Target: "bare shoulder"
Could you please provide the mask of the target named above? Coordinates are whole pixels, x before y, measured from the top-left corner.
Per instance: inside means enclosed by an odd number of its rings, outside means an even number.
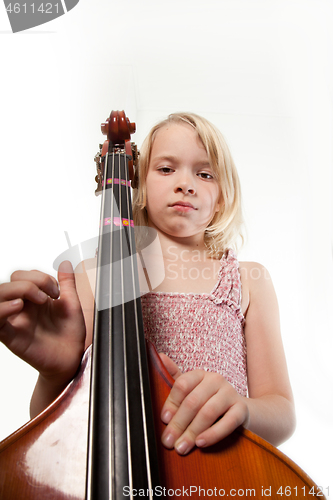
[[[246,302],[246,316],[245,334],[249,342],[261,338],[261,343],[263,338],[269,339],[273,344],[280,335],[280,325],[278,301],[272,281],[271,277],[265,266],[256,262],[240,262],[240,272],[242,283],[242,287]]]
[[[273,284],[270,274],[266,267],[257,262],[243,261],[239,263],[239,268],[242,285],[242,306],[243,314],[246,314],[250,305],[259,300],[266,294],[275,295]]]

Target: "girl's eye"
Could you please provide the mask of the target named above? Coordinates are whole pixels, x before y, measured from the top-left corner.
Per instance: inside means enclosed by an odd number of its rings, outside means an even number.
[[[213,179],[213,175],[209,173],[205,172],[201,172],[197,174],[199,175],[197,176],[199,176],[204,179]]]
[[[163,173],[169,173],[173,171],[173,169],[169,167],[165,166],[161,167],[159,167],[158,170],[159,171]]]

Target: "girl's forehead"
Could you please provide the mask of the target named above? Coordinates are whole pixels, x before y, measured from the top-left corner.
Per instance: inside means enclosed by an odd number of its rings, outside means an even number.
[[[154,135],[154,139],[155,141],[158,136],[159,138],[183,132],[187,132],[188,135],[193,137],[198,136],[197,132],[193,126],[184,122],[171,122],[163,125],[158,129],[157,130]]]
[[[173,149],[184,150],[188,147],[193,147],[201,150],[202,155],[207,155],[206,150],[196,130],[191,125],[184,123],[171,123],[163,126],[155,132],[153,139],[151,153],[154,154],[162,150]]]

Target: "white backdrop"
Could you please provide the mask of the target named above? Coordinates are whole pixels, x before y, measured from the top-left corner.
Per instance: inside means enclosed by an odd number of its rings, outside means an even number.
[[[332,0],[209,0],[199,2],[194,0],[124,0],[120,2],[82,0],[66,15],[38,28],[13,35],[4,9],[0,7],[1,81],[0,256],[0,282],[6,281],[15,269],[39,269],[55,275],[52,262],[67,246],[64,230],[74,244],[96,235],[99,200],[94,197],[94,155],[102,138],[99,127],[112,109],[124,109],[131,121],[136,121],[138,131],[134,137],[138,146],[154,122],[172,111],[189,110],[203,115],[215,123],[225,135],[237,164],[242,184],[248,239],[238,258],[260,261],[270,270],[279,297],[283,338],[297,407],[298,426],[294,436],[280,448],[302,467],[323,488],[333,487],[332,432],[332,318],[333,281],[332,258],[332,32],[333,9]],[[0,440],[28,420],[29,399],[36,379],[36,372],[0,346]]]

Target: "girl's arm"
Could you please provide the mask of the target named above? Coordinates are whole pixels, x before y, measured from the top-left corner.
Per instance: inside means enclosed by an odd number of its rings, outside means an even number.
[[[181,374],[173,362],[165,357],[163,359],[167,368],[176,381],[162,410],[162,419],[167,425],[162,437],[163,444],[169,448],[174,447],[181,454],[188,453],[195,445],[204,447],[214,444],[228,435],[240,425],[243,425],[273,444],[278,445],[291,435],[295,427],[295,420],[293,400],[280,333],[278,304],[270,276],[264,267],[255,263],[245,263],[241,271],[244,299],[246,310],[245,332],[247,347],[249,398],[241,397],[222,375],[198,370]]]
[[[67,330],[68,340],[68,350],[70,353],[72,349],[70,336],[78,335],[83,331],[84,335],[81,334],[81,344],[80,348],[77,352],[76,361],[73,365],[70,376],[66,375],[64,379],[59,372],[54,375],[51,380],[49,377],[45,378],[41,372],[39,376],[31,399],[30,408],[31,417],[34,417],[54,401],[75,375],[79,365],[84,350],[91,344],[92,338],[93,323],[94,301],[84,263],[82,261],[77,267],[74,274],[71,267],[67,269],[67,273],[64,278],[60,272],[59,276],[60,290],[60,298],[65,299],[63,282],[66,278],[71,289],[68,298],[75,309],[73,309],[73,317],[68,317],[67,322],[62,325],[62,329]]]
[[[53,277],[38,271],[16,271],[11,277],[11,281],[0,285],[0,341],[6,345],[12,352],[38,370],[40,374],[31,402],[31,413],[33,417],[46,407],[60,393],[75,374],[80,363],[85,343],[85,326],[82,311],[76,290],[74,275],[70,263],[61,263],[58,275],[60,292],[56,281]]]
[[[288,439],[295,429],[295,418],[293,398],[280,331],[280,324],[278,304],[274,288],[268,271],[258,263],[245,263],[242,271],[243,281],[247,281],[249,289],[249,307],[246,315],[245,330],[247,349],[247,360],[249,397],[247,403],[249,410],[249,419],[247,427],[254,432],[273,444],[277,445]]]

